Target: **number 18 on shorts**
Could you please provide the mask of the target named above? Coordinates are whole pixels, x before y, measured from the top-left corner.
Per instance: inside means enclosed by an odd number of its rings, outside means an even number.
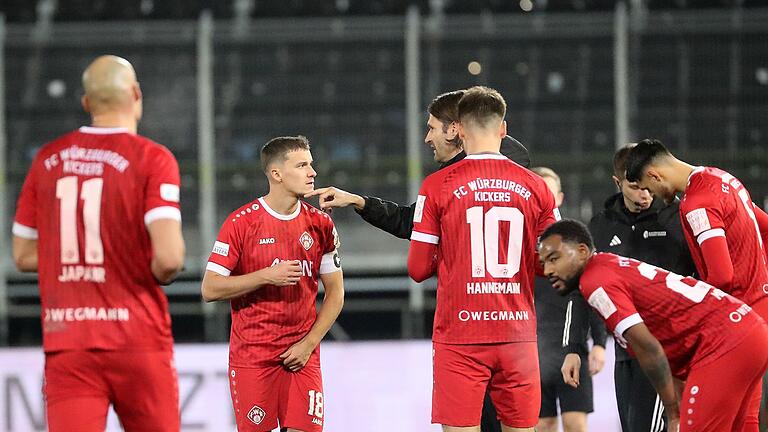
[[[311,359],[306,366],[297,372],[288,371],[282,365],[252,368],[230,367],[229,374],[229,382],[235,417],[239,432],[266,432],[278,428],[292,428],[308,432],[319,432],[323,431],[324,415],[324,404],[322,380],[319,362]]]

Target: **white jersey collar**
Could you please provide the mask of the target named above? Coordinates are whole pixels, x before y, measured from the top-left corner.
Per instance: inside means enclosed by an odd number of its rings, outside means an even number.
[[[296,210],[292,214],[286,215],[281,214],[272,209],[266,202],[263,197],[258,199],[259,202],[264,208],[268,213],[277,219],[285,221],[293,220],[299,215],[302,206],[302,202],[298,201]]]
[[[112,134],[127,133],[131,133],[128,128],[122,127],[101,127],[83,126],[79,128],[79,132],[89,134],[103,135]]]
[[[509,158],[499,153],[478,153],[474,154],[467,155],[465,159],[477,160],[490,159],[501,160],[505,160]]]

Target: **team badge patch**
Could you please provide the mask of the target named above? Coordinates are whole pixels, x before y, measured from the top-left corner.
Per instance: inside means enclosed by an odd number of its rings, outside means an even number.
[[[300,237],[299,240],[300,244],[304,247],[305,250],[309,250],[312,246],[314,243],[314,241],[312,237],[309,233],[305,231]]]
[[[685,215],[688,222],[693,232],[694,236],[697,236],[701,233],[712,228],[705,208],[699,208],[689,212]]]
[[[248,413],[247,417],[253,424],[259,425],[264,419],[266,414],[264,410],[259,407],[254,405]]]
[[[602,287],[600,287],[591,294],[587,302],[600,313],[604,317],[602,318],[608,319],[611,315],[617,311],[617,309],[615,305]]]

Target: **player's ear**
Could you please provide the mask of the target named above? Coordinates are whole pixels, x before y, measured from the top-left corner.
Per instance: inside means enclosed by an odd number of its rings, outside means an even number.
[[[466,133],[465,128],[463,124],[457,121],[456,126],[458,135],[460,139],[464,142],[466,138]]]
[[[614,176],[612,176],[612,180],[613,180],[618,190],[621,191],[621,182],[618,177]]]
[[[83,108],[83,109],[86,113],[90,113],[90,107],[88,99],[86,95],[83,95],[81,98],[81,104]]]
[[[506,121],[502,121],[499,127],[499,132],[498,130],[499,136],[499,137],[504,138],[507,134],[507,125]]]
[[[282,183],[282,176],[279,169],[275,168],[276,167],[271,167],[269,170],[269,177],[273,180],[278,183]]]
[[[646,169],[646,170],[645,174],[651,179],[658,182],[662,181],[663,177],[661,173],[657,168],[651,166]]]
[[[138,101],[142,100],[143,96],[140,86],[138,82],[135,82],[133,86],[133,95],[134,101]]]
[[[449,124],[449,125],[447,129],[448,139],[452,140],[458,135],[459,131],[459,123],[455,121],[454,121]]]

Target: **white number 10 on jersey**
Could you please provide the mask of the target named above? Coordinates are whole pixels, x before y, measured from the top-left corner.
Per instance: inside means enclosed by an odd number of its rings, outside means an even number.
[[[524,216],[519,209],[512,207],[492,207],[486,213],[481,206],[467,208],[466,213],[467,222],[470,226],[472,278],[486,278],[486,272],[493,278],[512,278],[519,272],[522,249],[524,222]],[[507,263],[502,265],[499,261],[499,226],[502,220],[510,224],[507,253]]]

